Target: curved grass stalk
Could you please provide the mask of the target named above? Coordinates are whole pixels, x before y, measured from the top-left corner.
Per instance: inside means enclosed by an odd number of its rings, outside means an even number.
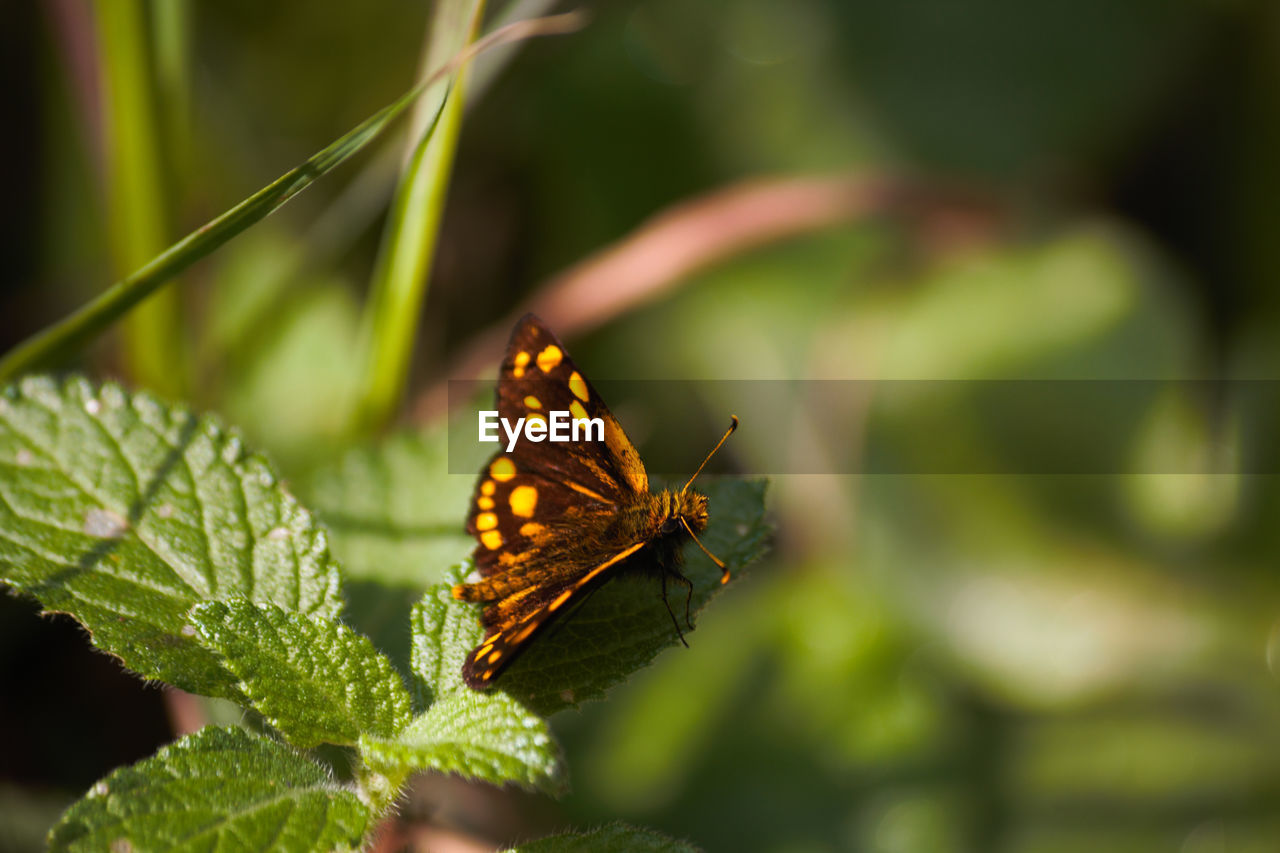
[[[457,142],[462,122],[469,65],[462,67],[449,85],[432,87],[418,103],[410,138],[411,154],[403,167],[373,277],[362,330],[359,354],[364,367],[353,424],[360,431],[376,430],[389,422],[399,408],[406,385],[420,311],[428,286]],[[442,0],[436,3],[423,60],[426,68],[475,41],[486,0]],[[434,117],[427,111],[435,107]]]
[[[498,45],[526,38],[571,32],[581,27],[581,16],[573,13],[518,22],[496,31],[472,44],[400,97],[304,162],[234,207],[187,235],[130,275],[116,283],[71,314],[25,340],[0,358],[0,383],[26,372],[58,364],[174,277],[287,202],[292,197],[375,139],[431,85],[446,78],[477,54]]]

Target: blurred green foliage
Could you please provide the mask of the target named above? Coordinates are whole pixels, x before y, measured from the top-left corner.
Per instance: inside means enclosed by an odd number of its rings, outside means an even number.
[[[543,280],[629,232],[666,206],[752,176],[898,171],[929,187],[966,187],[998,212],[969,239],[947,240],[912,219],[845,222],[737,256],[569,343],[592,377],[800,379],[1274,379],[1280,366],[1276,198],[1280,196],[1280,14],[1266,0],[1086,2],[798,0],[626,0],[592,5],[593,23],[577,36],[524,46],[468,109],[410,390],[425,389],[476,330],[508,312]],[[1057,442],[1117,441],[1127,466],[1112,475],[782,476],[770,492],[778,533],[774,556],[704,614],[687,650],[673,649],[604,702],[554,719],[571,767],[571,796],[516,808],[528,827],[626,820],[720,851],[1271,851],[1280,835],[1280,724],[1276,477],[1250,472],[1274,467],[1276,412],[1225,396],[1208,402],[1171,391],[1047,424],[1030,408],[995,424],[978,418],[972,387],[956,382],[954,393],[901,399],[885,410],[810,411],[797,399],[787,432],[740,430],[727,449],[748,473],[780,442],[803,446],[815,420],[849,440],[831,452],[833,466],[875,451],[908,460],[936,453],[1007,471],[1047,458]],[[354,578],[377,576],[378,548],[418,548],[414,526],[448,523],[405,469],[370,471],[366,494],[326,494],[326,470],[369,461],[344,448],[342,426],[358,368],[350,360],[389,189],[373,156],[326,181],[194,270],[182,290],[195,404],[224,412],[326,507],[351,510],[333,521],[336,551]],[[232,2],[192,7],[191,149],[174,198],[175,234],[234,204],[401,92],[413,75],[426,11],[393,1],[326,6]],[[111,279],[87,64],[68,3],[29,20],[41,45],[28,55],[33,101],[14,123],[37,177],[6,231],[14,247],[2,330],[9,345],[61,315]],[[397,613],[445,567],[432,563],[397,602],[357,584],[354,611]],[[67,781],[8,772],[5,779],[62,800]],[[709,382],[703,420],[717,424],[736,405]],[[396,529],[361,530],[361,510],[387,507]],[[118,368],[112,348],[96,347],[85,360],[99,374]],[[439,485],[462,523],[467,483]],[[18,826],[26,809],[0,806],[0,824]]]

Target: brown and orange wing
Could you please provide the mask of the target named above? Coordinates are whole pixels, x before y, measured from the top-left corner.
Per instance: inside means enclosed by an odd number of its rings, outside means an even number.
[[[603,441],[556,442],[520,440],[510,454],[501,449],[491,459],[477,480],[466,529],[478,539],[474,562],[483,577],[505,571],[513,559],[536,547],[537,534],[553,536],[579,515],[610,513],[648,491],[648,478],[637,451],[601,398],[570,358],[561,342],[535,315],[528,314],[516,325],[500,370],[496,397],[499,415],[513,424],[520,418],[548,418],[553,411],[568,411],[573,418],[598,418],[604,423]]]
[[[542,631],[567,614],[593,590],[608,580],[620,565],[644,546],[645,542],[638,542],[582,572],[575,574],[570,582],[525,588],[526,592],[500,600],[485,610],[486,634],[484,640],[468,655],[462,670],[465,682],[474,689],[485,689],[521,654]],[[495,623],[490,626],[491,614]]]
[[[500,416],[509,419],[546,417],[551,410],[568,411],[573,418],[600,418],[604,424],[604,442],[540,443],[522,441],[513,453],[534,472],[590,487],[612,501],[648,491],[648,478],[638,453],[599,395],[569,356],[561,342],[536,316],[527,313],[515,327],[499,374],[497,401]]]
[[[615,553],[599,554],[581,546],[607,527],[618,511],[648,491],[648,478],[637,451],[602,399],[569,357],[562,343],[536,316],[528,314],[516,325],[500,370],[496,397],[499,415],[513,424],[520,418],[549,418],[552,411],[568,411],[572,418],[599,418],[603,424],[603,441],[534,442],[521,438],[510,454],[500,450],[490,460],[477,480],[466,528],[477,540],[474,562],[481,579],[454,587],[455,598],[484,602],[485,639],[469,655],[463,667],[464,680],[473,688],[484,689],[546,628],[607,579],[620,564],[645,545],[641,542],[620,546]]]

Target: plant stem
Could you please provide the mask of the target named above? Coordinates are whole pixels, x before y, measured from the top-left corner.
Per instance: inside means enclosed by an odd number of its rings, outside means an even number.
[[[375,271],[362,334],[361,354],[366,368],[354,417],[357,431],[374,431],[386,425],[398,411],[406,386],[420,313],[437,244],[450,173],[463,114],[467,65],[457,71],[451,85],[442,83],[427,91],[419,102],[410,139],[411,153],[403,170]],[[485,0],[441,0],[435,7],[422,66],[435,68],[476,38]],[[426,121],[438,115],[433,124]]]
[[[153,81],[148,67],[153,45],[149,42],[146,4],[141,0],[114,0],[95,6],[98,33],[103,105],[108,240],[114,269],[120,277],[141,266],[164,248],[167,215]],[[127,371],[135,382],[167,395],[181,396],[185,388],[181,304],[177,290],[169,290],[144,303],[127,321],[124,333],[124,357]]]
[[[155,81],[160,131],[160,138],[164,140],[163,162],[165,169],[164,176],[170,199],[181,198],[185,179],[192,170],[190,62],[191,24],[189,0],[151,0],[150,7],[155,55]]]

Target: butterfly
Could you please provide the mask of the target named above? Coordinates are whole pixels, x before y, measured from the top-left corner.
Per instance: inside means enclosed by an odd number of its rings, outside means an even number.
[[[508,453],[504,444],[478,475],[466,528],[478,541],[473,560],[480,579],[453,586],[453,598],[483,604],[484,639],[465,659],[462,672],[466,684],[478,690],[488,687],[539,636],[603,584],[622,573],[637,571],[661,576],[663,597],[682,643],[684,636],[665,595],[669,579],[687,587],[685,624],[693,585],[680,571],[683,544],[691,537],[722,571],[721,582],[728,582],[729,569],[696,538],[708,524],[708,499],[688,486],[738,425],[737,417],[683,489],[650,492],[645,466],[621,426],[568,355],[563,345],[540,319],[529,313],[515,325],[499,374],[496,396],[499,417],[513,424],[520,418],[545,422],[550,413],[568,411],[574,419],[598,419],[604,427],[599,439],[562,442],[520,440]]]

